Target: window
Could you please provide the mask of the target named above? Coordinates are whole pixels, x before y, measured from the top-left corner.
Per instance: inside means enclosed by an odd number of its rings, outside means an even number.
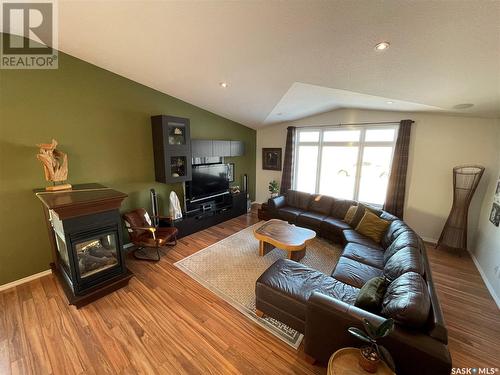
[[[295,189],[312,193],[318,193],[345,199],[352,199],[376,205],[384,204],[394,147],[397,134],[397,125],[383,126],[382,125],[342,128],[323,128],[319,129],[311,128],[298,129],[298,134],[295,153],[296,157],[294,179],[294,185]]]

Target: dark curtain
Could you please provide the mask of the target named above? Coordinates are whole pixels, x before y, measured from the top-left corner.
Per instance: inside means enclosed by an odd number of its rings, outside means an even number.
[[[384,206],[384,210],[402,219],[403,219],[405,198],[406,182],[410,139],[411,129],[413,122],[412,120],[401,120],[399,128],[398,135],[395,147],[391,171],[389,179],[385,202]]]
[[[292,182],[294,167],[294,151],[296,132],[296,128],[292,126],[287,128],[286,148],[285,150],[282,175],[280,191],[281,194],[285,194],[288,190],[292,188]]]

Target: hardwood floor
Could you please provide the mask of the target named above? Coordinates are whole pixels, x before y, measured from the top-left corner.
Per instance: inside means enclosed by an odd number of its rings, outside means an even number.
[[[178,373],[199,374],[325,374],[325,368],[309,365],[303,358],[302,351],[297,352],[258,326],[175,267],[173,263],[258,221],[253,212],[182,239],[157,263],[148,263],[130,259],[129,267],[136,274],[128,286],[79,310],[68,306],[64,295],[53,276],[47,276],[0,293],[0,374],[116,374],[174,374]],[[499,311],[486,289],[470,258],[466,254],[461,257],[439,250],[429,249],[434,276],[450,334],[450,345],[455,367],[499,367],[500,321]]]
[[[452,358],[454,367],[476,367],[499,368],[496,373],[500,373],[500,311],[487,289],[480,275],[469,254],[463,251],[460,255],[453,251],[439,249],[439,251],[428,245],[428,252],[433,276],[449,334],[449,348]]]

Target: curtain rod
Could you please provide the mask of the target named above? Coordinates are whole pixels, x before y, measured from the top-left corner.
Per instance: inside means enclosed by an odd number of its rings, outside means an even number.
[[[331,126],[338,127],[344,126],[361,125],[372,125],[393,124],[400,124],[400,122],[398,121],[386,121],[382,122],[369,122],[349,123],[341,123],[328,125],[324,125],[312,126],[314,125],[306,126],[298,126],[295,128],[316,128],[333,127]]]

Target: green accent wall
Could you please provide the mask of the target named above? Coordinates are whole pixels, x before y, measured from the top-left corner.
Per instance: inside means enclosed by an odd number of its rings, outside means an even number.
[[[159,195],[162,214],[168,214],[168,194],[174,189],[182,200],[180,184],[168,185],[155,182],[154,173],[150,115],[165,114],[190,118],[192,138],[244,140],[246,151],[245,156],[225,159],[235,163],[235,184],[241,185],[242,175],[248,173],[250,197],[255,198],[255,167],[256,131],[249,128],[68,55],[59,52],[59,70],[0,70],[0,285],[49,269],[50,247],[40,201],[32,194],[32,189],[47,186],[41,164],[35,157],[38,151],[36,144],[50,142],[53,137],[59,142],[59,148],[68,154],[69,166],[68,182],[72,184],[98,182],[129,194],[122,207],[122,211],[139,207],[150,209],[149,188],[155,188]]]

